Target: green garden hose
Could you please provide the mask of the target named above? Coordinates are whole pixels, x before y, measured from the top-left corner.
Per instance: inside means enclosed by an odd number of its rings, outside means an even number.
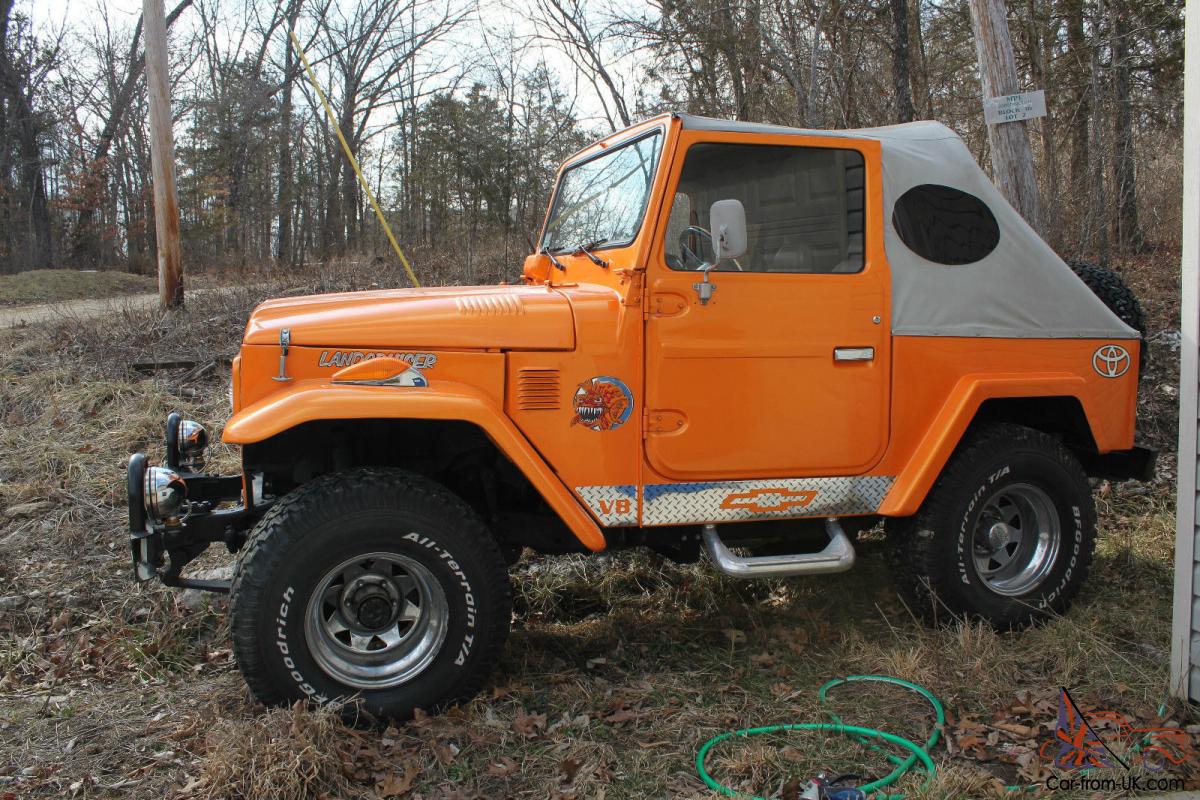
[[[832,723],[794,723],[744,729],[722,733],[705,742],[697,753],[696,766],[699,775],[706,785],[725,797],[755,800],[767,800],[759,797],[741,794],[730,787],[715,780],[707,771],[705,763],[710,751],[717,745],[726,740],[794,730],[817,731],[845,735],[882,753],[897,767],[884,777],[858,787],[866,795],[873,795],[880,800],[901,800],[902,794],[890,795],[879,791],[898,781],[919,762],[926,774],[925,787],[933,780],[936,768],[928,752],[936,745],[944,727],[945,713],[942,704],[931,692],[919,685],[895,677],[872,675],[853,675],[830,681],[819,688],[818,696],[821,703],[825,703],[829,689],[849,683],[860,682],[876,682],[897,685],[917,693],[930,703],[936,715],[936,722],[930,735],[923,746],[897,735],[875,729],[844,724],[836,714],[829,712]],[[875,743],[880,741],[899,746],[910,753],[905,759]]]

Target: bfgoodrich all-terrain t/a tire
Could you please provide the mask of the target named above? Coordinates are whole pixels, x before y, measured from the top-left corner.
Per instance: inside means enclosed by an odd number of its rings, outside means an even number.
[[[1003,630],[1021,627],[1050,614],[1065,611],[1085,580],[1094,550],[1096,522],[1094,504],[1087,478],[1073,455],[1055,438],[1042,432],[1011,424],[992,424],[975,429],[951,459],[916,516],[890,525],[899,585],[926,617],[934,621],[963,617],[982,619]]]
[[[429,479],[397,470],[363,469],[323,476],[283,497],[256,526],[235,571],[231,591],[231,630],[235,659],[256,698],[269,705],[306,699],[319,704],[342,703],[346,717],[409,718],[415,708],[433,710],[476,693],[495,665],[508,632],[512,597],[504,562],[496,542],[473,511],[459,498]]]

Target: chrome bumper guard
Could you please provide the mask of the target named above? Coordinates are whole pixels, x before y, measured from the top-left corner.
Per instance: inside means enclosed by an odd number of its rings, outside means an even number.
[[[230,584],[228,580],[205,580],[181,577],[182,568],[214,543],[223,542],[231,552],[236,552],[245,541],[245,532],[267,508],[248,508],[242,500],[242,479],[241,475],[223,476],[201,473],[186,473],[181,476],[187,487],[187,509],[182,516],[159,522],[150,519],[146,511],[145,478],[148,462],[145,454],[137,453],[130,457],[127,473],[129,532],[134,574],[139,583],[158,578],[166,585],[228,593]],[[217,504],[238,500],[238,506],[216,509]]]

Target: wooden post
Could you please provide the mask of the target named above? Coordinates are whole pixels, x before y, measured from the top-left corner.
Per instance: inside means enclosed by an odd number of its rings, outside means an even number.
[[[1026,120],[988,125],[994,179],[1000,190],[1017,211],[1041,234],[1042,230],[1039,195]],[[1005,0],[969,0],[984,99],[1014,94],[1020,91],[1007,21]]]
[[[150,117],[152,174],[154,195],[160,303],[163,308],[182,306],[184,300],[180,237],[180,223],[175,181],[175,170],[167,53],[167,33],[163,0],[143,0],[143,11],[147,89]]]

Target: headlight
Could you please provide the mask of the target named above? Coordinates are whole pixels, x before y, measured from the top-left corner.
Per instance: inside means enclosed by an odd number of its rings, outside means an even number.
[[[186,499],[186,484],[180,476],[172,470],[164,467],[149,467],[145,473],[144,505],[147,513],[155,522],[161,522],[178,514]]]
[[[166,435],[167,466],[174,470],[197,472],[203,469],[205,461],[205,452],[208,442],[208,435],[203,426],[196,422],[182,419],[179,414],[173,413],[167,418]]]
[[[198,423],[190,420],[185,420],[180,423],[178,438],[179,465],[194,472],[202,470],[205,462],[205,452],[208,442],[208,435],[204,427]]]

